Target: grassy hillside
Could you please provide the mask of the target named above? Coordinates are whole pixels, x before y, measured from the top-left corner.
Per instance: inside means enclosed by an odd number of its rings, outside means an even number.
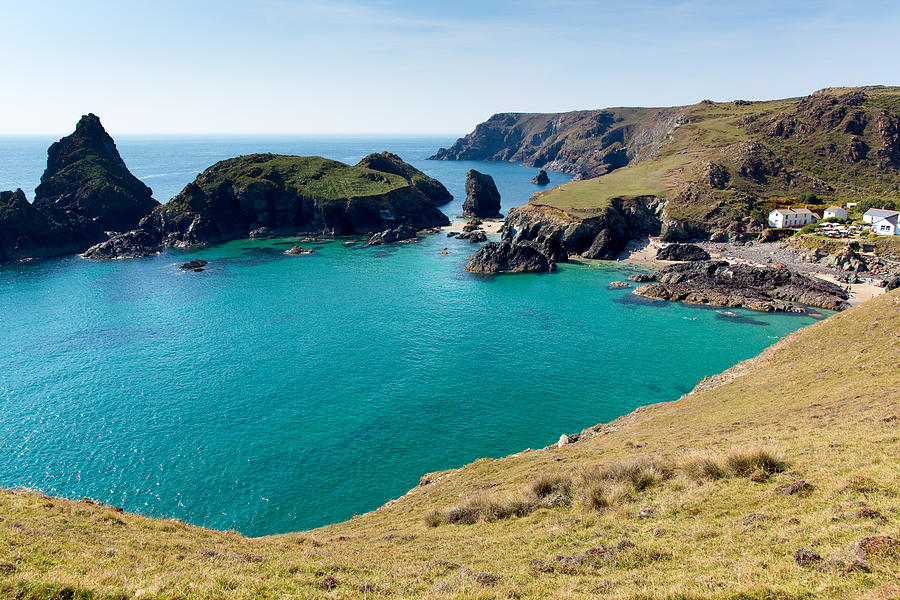
[[[646,407],[616,421],[585,430],[577,442],[493,460],[485,458],[463,468],[425,476],[417,489],[376,511],[320,530],[256,539],[118,512],[112,508],[21,492],[0,492],[0,595],[25,598],[313,598],[389,597],[470,598],[892,598],[900,595],[900,546],[892,544],[900,535],[900,289],[794,333],[758,357],[700,384],[696,391],[676,401]]]
[[[661,121],[662,109],[610,109],[616,116],[609,128],[590,136],[583,117],[579,117],[580,129],[560,130],[556,135],[565,135],[553,148],[565,158],[554,158],[547,165],[566,168],[621,151],[622,162],[607,162],[598,177],[557,187],[532,197],[532,203],[550,205],[579,216],[601,210],[614,198],[653,196],[667,201],[664,218],[693,230],[720,231],[750,226],[752,212],[769,210],[774,204],[803,206],[797,197],[808,192],[838,203],[871,197],[900,198],[900,87],[871,86],[863,88],[830,88],[802,98],[762,102],[705,102],[669,110],[673,118]],[[527,128],[541,115],[523,115],[513,124],[507,124],[505,142],[518,149],[517,138],[509,132]],[[464,139],[471,147],[462,149],[463,154],[475,152],[481,139],[474,135]],[[493,157],[506,160],[524,160],[521,151],[507,156],[500,150]],[[625,132],[624,143],[612,140],[610,131]],[[539,158],[531,161],[537,166],[545,165]]]

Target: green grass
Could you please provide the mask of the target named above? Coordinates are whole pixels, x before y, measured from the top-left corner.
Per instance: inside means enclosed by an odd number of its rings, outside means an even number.
[[[33,590],[21,598],[54,598],[57,589],[74,590],[83,597],[174,598],[583,598],[806,598],[892,598],[900,594],[900,556],[888,550],[865,559],[867,570],[849,570],[857,542],[871,536],[900,536],[900,378],[900,291],[894,291],[793,333],[753,360],[719,378],[719,382],[675,401],[646,407],[608,424],[589,429],[595,436],[565,446],[526,451],[502,459],[482,459],[461,468],[429,474],[405,496],[376,511],[318,530],[254,539],[116,511],[112,508],[24,492],[0,492],[0,575],[0,594],[14,597],[17,589]],[[572,502],[536,502],[539,494],[569,480]],[[801,547],[813,550],[825,559],[812,568],[795,565],[792,554]],[[442,516],[461,506],[478,510],[470,524],[448,524]],[[813,486],[801,494],[782,494],[775,489],[802,480]],[[597,506],[591,506],[584,490],[597,491]],[[699,455],[718,465],[696,467]]]

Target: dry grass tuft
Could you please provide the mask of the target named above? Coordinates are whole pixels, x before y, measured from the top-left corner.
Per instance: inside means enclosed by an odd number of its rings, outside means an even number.
[[[555,494],[569,495],[571,488],[571,482],[570,478],[560,474],[545,474],[537,477],[531,486],[531,493],[538,498],[545,498]]]
[[[680,470],[688,477],[696,482],[720,480],[728,476],[728,471],[718,460],[711,456],[706,454],[696,454],[685,459],[680,465]]]
[[[729,471],[736,476],[749,478],[754,481],[763,480],[772,474],[782,472],[787,468],[788,463],[780,454],[766,449],[757,448],[755,449],[735,449],[728,453],[725,463]]]

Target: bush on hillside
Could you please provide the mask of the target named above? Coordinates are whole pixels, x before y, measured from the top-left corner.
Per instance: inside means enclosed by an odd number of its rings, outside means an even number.
[[[805,204],[815,204],[818,200],[818,196],[814,193],[810,192],[806,192],[798,195],[798,201]]]

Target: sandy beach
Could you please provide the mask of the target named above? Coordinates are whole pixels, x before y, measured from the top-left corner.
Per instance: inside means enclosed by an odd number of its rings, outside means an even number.
[[[482,219],[481,229],[488,235],[494,234],[498,234],[503,224],[503,220],[494,220]],[[452,231],[461,232],[463,227],[468,221],[464,219],[457,219],[452,221],[450,225],[440,228],[446,232]]]

